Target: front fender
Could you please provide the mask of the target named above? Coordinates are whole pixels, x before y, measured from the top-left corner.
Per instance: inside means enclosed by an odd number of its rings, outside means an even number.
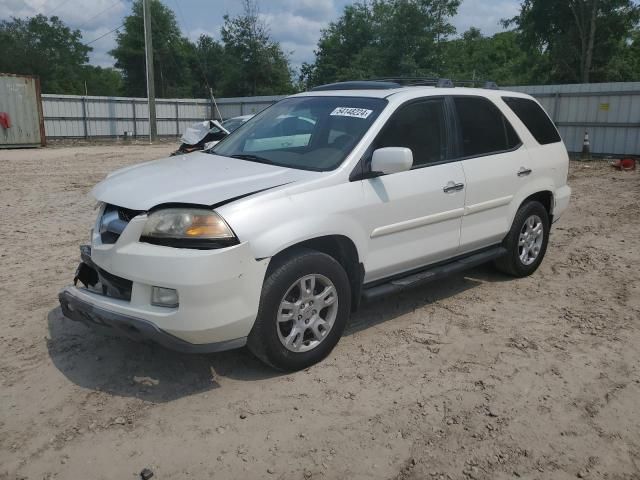
[[[354,218],[355,213],[364,200],[362,189],[358,182],[350,182],[292,194],[269,194],[223,206],[219,211],[240,239],[249,243],[256,259],[270,257],[295,244],[323,236],[338,235],[349,238],[355,245],[360,261],[364,261],[368,251],[368,234]]]

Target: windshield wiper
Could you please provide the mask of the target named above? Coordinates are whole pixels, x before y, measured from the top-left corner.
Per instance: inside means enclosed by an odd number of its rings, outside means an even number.
[[[234,158],[246,160],[261,163],[270,164],[274,164],[274,162],[269,159],[255,155],[249,154],[233,154],[235,155],[230,155],[231,158]]]

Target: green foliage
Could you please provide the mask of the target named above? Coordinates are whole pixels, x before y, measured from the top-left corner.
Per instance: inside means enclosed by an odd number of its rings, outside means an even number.
[[[86,87],[86,94],[98,96],[118,96],[123,94],[123,81],[122,74],[117,70],[113,68],[103,68],[98,66],[84,65],[82,68],[82,74]],[[81,91],[73,92],[76,94],[85,94],[84,84]]]
[[[444,53],[443,42],[456,31],[449,21],[457,12],[460,0],[375,0],[369,3],[356,3],[345,8],[342,16],[323,31],[316,52],[315,64],[304,64],[301,71],[301,83],[308,86],[342,80],[391,76],[434,75],[442,71],[444,64]]]
[[[38,75],[41,80],[41,85],[43,92],[50,92],[70,94],[78,92],[84,89],[82,75],[79,67],[88,61],[88,54],[91,49],[81,42],[81,34],[79,30],[71,30],[56,16],[48,18],[41,14],[31,18],[23,19],[14,18],[8,21],[0,21],[0,43],[4,51],[0,57],[0,71],[5,72],[29,75]]]
[[[615,55],[611,59],[608,64],[607,71],[607,75],[608,81],[636,81],[640,80],[640,29],[635,28],[631,33],[629,37],[619,45]]]
[[[292,92],[291,75],[288,59],[282,51],[278,43],[273,41],[268,34],[266,26],[260,21],[255,3],[250,0],[244,2],[245,9],[243,14],[236,17],[225,16],[224,24],[221,30],[222,42],[218,42],[209,36],[202,35],[195,44],[182,36],[173,12],[158,0],[151,0],[151,9],[156,91],[157,97],[206,97],[210,96],[209,87],[218,96],[235,96],[281,94]],[[131,16],[126,17],[123,31],[117,35],[117,47],[110,52],[116,59],[115,66],[123,71],[125,94],[135,96],[146,96],[146,80],[142,0],[134,0]]]
[[[512,31],[498,33],[490,37],[483,36],[477,28],[471,28],[459,38],[444,43],[445,62],[443,75],[448,78],[471,80],[492,80],[501,85],[511,85],[526,84],[532,81],[533,72],[537,69],[544,71],[545,60],[541,55],[529,56],[520,46],[517,33]]]
[[[222,45],[209,36],[205,35],[201,35],[198,40],[195,47],[195,54],[192,61],[192,71],[197,72],[193,75],[197,79],[194,91],[194,96],[200,98],[209,98],[210,94],[208,88],[212,88],[213,92],[217,94],[221,91],[223,66],[225,63],[225,53]]]
[[[158,0],[150,0],[153,51],[155,74],[155,88],[157,97],[190,97],[193,92],[193,77],[191,68],[195,55],[195,46],[182,36],[173,12]],[[131,14],[125,18],[123,30],[116,35],[117,45],[110,53],[116,60],[115,67],[123,71],[124,94],[131,96],[146,96],[146,78],[143,11],[142,0],[134,0]]]
[[[463,79],[495,80],[502,85],[558,83],[589,81],[637,81],[640,77],[640,8],[635,0],[522,0],[519,15],[503,22],[514,29],[486,37],[475,27],[456,37],[451,21],[462,0],[364,0],[346,6],[339,18],[322,31],[313,62],[301,65],[298,85],[294,86],[288,55],[270,35],[258,12],[256,0],[243,0],[244,12],[236,17],[225,16],[219,41],[203,34],[195,43],[183,37],[173,12],[159,0],[151,0],[151,7],[156,93],[158,97],[209,97],[211,89],[216,96],[239,96],[283,94],[334,81],[403,76],[435,76]],[[0,40],[3,50],[0,60],[0,72],[39,75],[43,92],[73,94],[146,96],[146,80],[142,0],[134,0],[131,14],[125,18],[123,29],[116,35],[117,46],[110,52],[116,60],[115,68],[104,68],[88,65],[89,46],[83,44],[80,31],[70,29],[58,17],[38,15],[31,18],[0,21]]]
[[[291,82],[292,73],[290,69],[288,59],[283,52],[279,44],[270,38],[266,25],[259,19],[256,3],[252,0],[244,0],[244,14],[233,18],[225,15],[221,33],[224,52],[224,64],[221,86],[221,90],[225,96],[258,95],[267,95],[289,93],[293,90]]]
[[[612,72],[612,62],[619,62],[620,56],[630,52],[628,42],[632,36],[640,18],[640,9],[633,0],[523,0],[519,15],[507,22],[515,25],[520,34],[521,44],[527,53],[544,56],[548,66],[548,75],[545,82],[568,83],[611,80],[614,76],[628,80],[637,80],[639,71],[628,71],[629,76],[620,77],[617,72]]]

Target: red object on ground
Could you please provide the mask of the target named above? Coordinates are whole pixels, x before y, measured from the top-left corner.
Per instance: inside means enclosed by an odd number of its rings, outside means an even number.
[[[632,158],[621,159],[621,169],[624,170],[635,170],[636,168],[636,160]]]
[[[3,128],[7,129],[10,128],[11,124],[9,114],[5,112],[0,112],[0,124]]]
[[[632,158],[624,158],[626,159],[617,160],[612,163],[612,165],[616,168],[620,170],[626,171],[635,170],[636,168],[636,160]]]

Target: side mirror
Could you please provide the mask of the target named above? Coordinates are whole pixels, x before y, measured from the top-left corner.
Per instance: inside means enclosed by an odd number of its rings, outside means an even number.
[[[371,164],[371,173],[382,174],[386,175],[410,170],[413,164],[413,156],[412,152],[409,148],[401,147],[387,147],[378,149],[373,152]]]

